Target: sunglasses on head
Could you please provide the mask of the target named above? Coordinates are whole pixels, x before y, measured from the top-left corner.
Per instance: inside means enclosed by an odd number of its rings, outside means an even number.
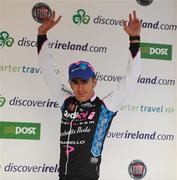
[[[88,62],[84,61],[80,61],[73,63],[69,66],[69,70],[73,70],[79,68],[84,70],[88,68],[90,68],[94,73],[94,69],[93,68]]]

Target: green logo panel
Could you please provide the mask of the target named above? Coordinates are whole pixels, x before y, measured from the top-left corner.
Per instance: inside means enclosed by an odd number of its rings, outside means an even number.
[[[22,139],[35,140],[39,140],[40,138],[40,134],[41,124],[39,123],[20,122],[19,122],[0,122],[0,138],[11,139]]]
[[[151,59],[155,59],[171,61],[172,59],[172,45],[165,44],[161,44],[147,43],[142,42],[140,45],[141,51],[141,58]]]

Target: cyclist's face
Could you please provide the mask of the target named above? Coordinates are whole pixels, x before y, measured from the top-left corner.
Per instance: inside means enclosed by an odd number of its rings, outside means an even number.
[[[94,89],[96,85],[96,79],[92,78],[88,80],[76,79],[72,80],[70,83],[70,85],[77,100],[81,102],[84,102],[88,100],[92,97],[94,93]]]

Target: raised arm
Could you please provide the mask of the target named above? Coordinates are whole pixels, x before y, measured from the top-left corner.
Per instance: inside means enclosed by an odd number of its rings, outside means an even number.
[[[129,22],[124,21],[123,26],[124,24],[123,28],[124,26],[124,30],[129,36],[130,44],[130,48],[129,48],[131,52],[133,58],[134,58],[139,50],[140,42],[140,37],[141,25],[140,21],[137,17],[136,15],[136,11],[133,11],[133,15],[131,14],[129,14]]]
[[[57,101],[58,101],[60,108],[62,104],[64,100],[64,99],[71,95],[71,94],[70,90],[66,88],[64,84],[60,81],[54,71],[55,69],[54,63],[52,59],[52,56],[50,55],[48,47],[47,32],[52,28],[60,21],[61,17],[60,15],[55,21],[55,11],[53,11],[52,16],[45,19],[44,23],[38,27],[38,36],[37,40],[38,44],[38,53],[40,69],[41,69],[43,77],[44,78],[53,98]]]
[[[44,43],[45,40],[47,40],[47,32],[57,24],[58,24],[61,19],[62,16],[59,16],[56,20],[55,17],[55,11],[53,11],[51,17],[46,17],[43,23],[38,28],[38,37],[39,35],[41,39],[40,40],[39,42],[38,40],[38,53],[39,53],[43,43]]]
[[[60,20],[62,16],[59,16],[56,20],[55,17],[55,11],[53,11],[51,17],[46,17],[42,25],[39,26],[38,31],[38,35],[46,35],[47,32],[57,24]]]
[[[113,111],[118,111],[120,107],[123,103],[124,101],[134,89],[136,85],[138,77],[139,77],[140,73],[140,68],[141,64],[140,59],[140,38],[141,24],[139,20],[136,15],[136,13],[137,12],[133,11],[133,14],[129,14],[129,22],[124,21],[124,30],[129,36],[130,44],[129,51],[130,49],[130,54],[128,63],[127,68],[127,72],[125,77],[121,82],[120,84],[116,84],[116,86],[114,90],[107,96],[104,98],[103,99],[108,108]]]
[[[131,37],[133,37],[140,36],[141,26],[140,20],[138,19],[136,15],[136,11],[133,11],[133,17],[132,14],[129,14],[129,20],[128,24],[124,19],[124,24],[123,22],[125,32],[127,32],[127,34]],[[130,42],[138,42],[140,41],[135,41],[137,40],[133,41],[133,40]]]

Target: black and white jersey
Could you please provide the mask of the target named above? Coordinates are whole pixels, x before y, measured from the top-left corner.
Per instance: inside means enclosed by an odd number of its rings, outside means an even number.
[[[62,113],[60,135],[60,170],[59,175],[62,176],[68,175],[69,176],[80,176],[94,178],[99,178],[99,169],[101,161],[101,156],[106,135],[108,131],[111,124],[113,118],[118,112],[120,106],[127,95],[131,92],[137,81],[138,77],[140,73],[140,60],[139,43],[130,44],[130,55],[128,63],[127,73],[125,77],[121,83],[115,85],[115,87],[108,95],[103,98],[98,97],[96,93],[89,100],[85,102],[79,102],[75,97],[71,91],[59,80],[54,72],[54,67],[51,56],[49,52],[48,45],[48,41],[46,36],[38,36],[38,44],[39,62],[42,74],[53,96],[58,102]]]

